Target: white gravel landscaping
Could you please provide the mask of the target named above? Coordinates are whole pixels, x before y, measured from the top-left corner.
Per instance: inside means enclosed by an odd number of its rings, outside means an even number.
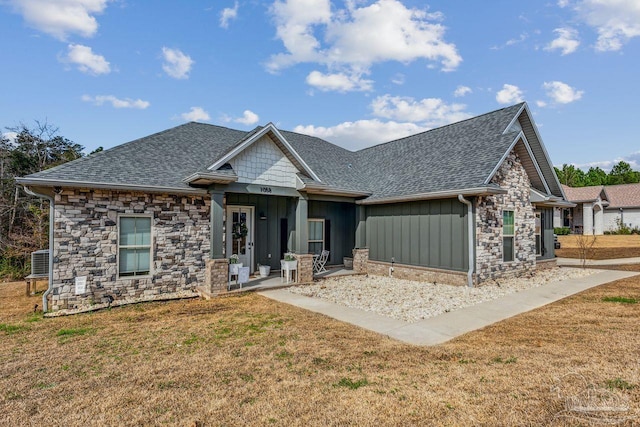
[[[534,275],[483,283],[480,287],[472,288],[435,283],[427,283],[380,276],[365,276],[359,275],[328,278],[313,284],[296,286],[288,288],[290,292],[307,296],[325,299],[340,305],[372,312],[411,323],[447,312],[474,305],[486,301],[493,300],[512,293],[540,286],[555,281],[582,277],[594,274],[597,270],[573,268],[555,268],[536,272]]]

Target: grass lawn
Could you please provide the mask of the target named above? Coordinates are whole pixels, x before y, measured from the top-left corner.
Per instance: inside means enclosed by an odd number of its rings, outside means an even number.
[[[565,375],[578,372],[592,385],[627,395],[635,415],[640,407],[640,302],[640,277],[605,285],[461,337],[443,345],[427,348],[413,347],[308,311],[281,304],[251,293],[207,301],[193,300],[141,304],[74,316],[45,319],[31,312],[40,298],[23,296],[23,283],[0,284],[0,425],[274,425],[278,426],[327,425],[388,426],[393,425],[587,425],[579,420],[557,416],[564,408],[558,392],[566,394],[571,384]]]
[[[640,235],[602,235],[596,236],[596,240],[589,257],[591,259],[610,259],[632,257],[640,257]],[[578,250],[577,235],[567,235],[565,236],[557,236],[561,245],[561,249],[556,249],[555,253],[558,257],[575,258],[581,258]]]

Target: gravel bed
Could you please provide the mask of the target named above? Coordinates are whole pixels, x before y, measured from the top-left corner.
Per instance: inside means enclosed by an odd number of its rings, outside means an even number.
[[[472,288],[435,283],[419,282],[379,276],[366,276],[358,275],[327,278],[313,284],[296,286],[288,288],[290,292],[307,296],[325,299],[340,305],[356,308],[412,323],[424,319],[486,301],[493,300],[512,293],[540,286],[555,281],[587,276],[596,273],[594,269],[564,268],[545,269],[522,277],[486,282],[480,287]]]

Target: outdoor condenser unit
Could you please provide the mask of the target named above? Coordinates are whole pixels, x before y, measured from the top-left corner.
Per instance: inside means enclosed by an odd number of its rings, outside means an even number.
[[[48,249],[44,250],[39,250],[31,253],[31,276],[47,276],[49,268],[49,250]]]

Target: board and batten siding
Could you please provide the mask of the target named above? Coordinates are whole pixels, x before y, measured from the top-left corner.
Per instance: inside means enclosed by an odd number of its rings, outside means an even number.
[[[542,233],[541,238],[544,242],[544,246],[545,252],[536,258],[539,260],[551,259],[555,258],[553,219],[553,208],[537,208],[535,209],[541,213],[542,227]]]
[[[338,265],[343,263],[343,257],[352,257],[352,251],[355,246],[355,228],[356,224],[355,209],[355,205],[351,203],[310,200],[308,207],[308,219],[325,219],[325,248],[330,251],[329,258],[327,262],[328,265]]]
[[[444,200],[420,201],[395,204],[366,206],[366,242],[369,249],[369,259],[376,261],[391,262],[392,258],[396,263],[460,271],[468,270],[467,207],[456,199],[442,199]]]

